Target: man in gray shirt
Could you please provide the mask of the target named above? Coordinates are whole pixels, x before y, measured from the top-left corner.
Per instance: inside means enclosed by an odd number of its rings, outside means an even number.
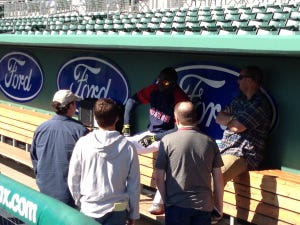
[[[212,212],[214,207],[214,203],[212,191],[212,184],[211,176],[213,179],[215,196],[216,200],[216,207],[222,216],[223,209],[223,179],[221,171],[223,164],[218,147],[214,140],[199,132],[197,128],[197,115],[195,106],[190,102],[180,102],[175,107],[175,117],[178,128],[176,132],[166,135],[162,140],[159,147],[159,151],[155,167],[156,169],[156,179],[157,185],[165,205],[165,224],[170,225],[195,224],[210,225]]]

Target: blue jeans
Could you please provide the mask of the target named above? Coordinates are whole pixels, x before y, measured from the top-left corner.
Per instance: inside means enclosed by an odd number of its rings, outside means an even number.
[[[128,218],[128,215],[127,210],[123,210],[125,211],[115,211],[108,213],[102,217],[98,218],[94,218],[95,220],[103,225],[125,225]]]
[[[191,208],[186,208],[175,206],[170,206],[165,208],[165,225],[211,225],[211,212],[202,211]]]

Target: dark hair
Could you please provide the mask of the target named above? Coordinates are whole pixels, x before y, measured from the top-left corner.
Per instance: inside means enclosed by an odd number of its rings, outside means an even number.
[[[242,71],[243,69],[246,75],[251,77],[258,85],[262,85],[261,84],[263,80],[263,73],[261,69],[259,67],[255,66],[247,66],[242,69]]]
[[[177,83],[178,76],[176,70],[173,68],[171,67],[167,67],[163,69],[160,73],[158,77],[161,80],[165,80],[175,83]]]
[[[195,106],[192,102],[188,101],[184,101],[186,102],[179,102],[175,107],[175,113],[180,123],[185,126],[192,126],[196,124],[198,119],[197,110]],[[181,105],[182,103],[186,103],[187,104],[186,107],[180,107],[180,103]]]
[[[119,107],[116,103],[116,102],[111,99],[107,98],[100,98],[102,99],[98,99],[94,105],[94,113],[95,119],[100,128],[101,127],[104,128],[114,125],[117,120],[118,120],[120,111]]]
[[[67,105],[64,106],[60,105],[62,104],[56,101],[55,101],[51,103],[51,105],[55,113],[59,115],[66,115],[70,106],[70,105],[74,103],[74,101],[67,104]]]

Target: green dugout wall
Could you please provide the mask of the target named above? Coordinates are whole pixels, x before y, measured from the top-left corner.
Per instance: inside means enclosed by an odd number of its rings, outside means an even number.
[[[25,52],[35,58],[39,63],[44,73],[44,87],[38,96],[30,102],[20,104],[44,110],[51,111],[50,104],[53,94],[57,90],[56,77],[59,69],[66,61],[79,56],[102,56],[112,61],[122,69],[127,77],[131,94],[153,81],[163,67],[177,65],[190,62],[206,61],[228,65],[240,68],[246,65],[258,65],[265,73],[265,86],[272,94],[277,104],[279,116],[277,125],[270,137],[267,152],[266,166],[274,168],[280,168],[298,173],[300,172],[300,136],[298,130],[300,126],[300,107],[298,103],[300,96],[299,86],[300,82],[299,70],[300,56],[300,47],[298,38],[280,37],[274,38],[256,38],[248,37],[219,39],[215,37],[179,38],[158,38],[154,36],[148,37],[123,38],[109,37],[94,37],[77,36],[72,39],[44,37],[33,39],[26,36],[21,38],[11,35],[0,35],[0,57],[10,52],[15,51]],[[142,130],[148,125],[147,106],[140,106],[137,111],[138,115],[136,123],[138,130]],[[7,102],[13,102],[1,93],[0,99]]]

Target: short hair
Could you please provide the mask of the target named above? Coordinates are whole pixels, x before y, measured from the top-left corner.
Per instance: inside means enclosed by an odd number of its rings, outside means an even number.
[[[114,125],[117,120],[118,120],[120,111],[119,108],[119,107],[114,100],[107,98],[101,98],[96,101],[94,105],[94,113],[95,119],[100,128],[101,127],[104,128]]]
[[[242,71],[243,69],[246,75],[251,77],[258,85],[261,85],[263,80],[263,73],[261,69],[259,67],[255,66],[247,66],[242,69]]]
[[[175,83],[177,83],[178,76],[176,70],[172,67],[167,67],[163,69],[160,73],[158,77],[161,80],[165,80]]]
[[[190,101],[183,101],[185,102],[180,102],[176,104],[175,108],[175,112],[178,122],[185,126],[193,126],[197,124],[198,118],[196,106]]]
[[[51,103],[51,105],[53,109],[54,112],[59,115],[66,115],[71,104],[75,103],[75,101],[71,102],[64,106],[62,106],[62,104],[56,101],[55,101]]]

